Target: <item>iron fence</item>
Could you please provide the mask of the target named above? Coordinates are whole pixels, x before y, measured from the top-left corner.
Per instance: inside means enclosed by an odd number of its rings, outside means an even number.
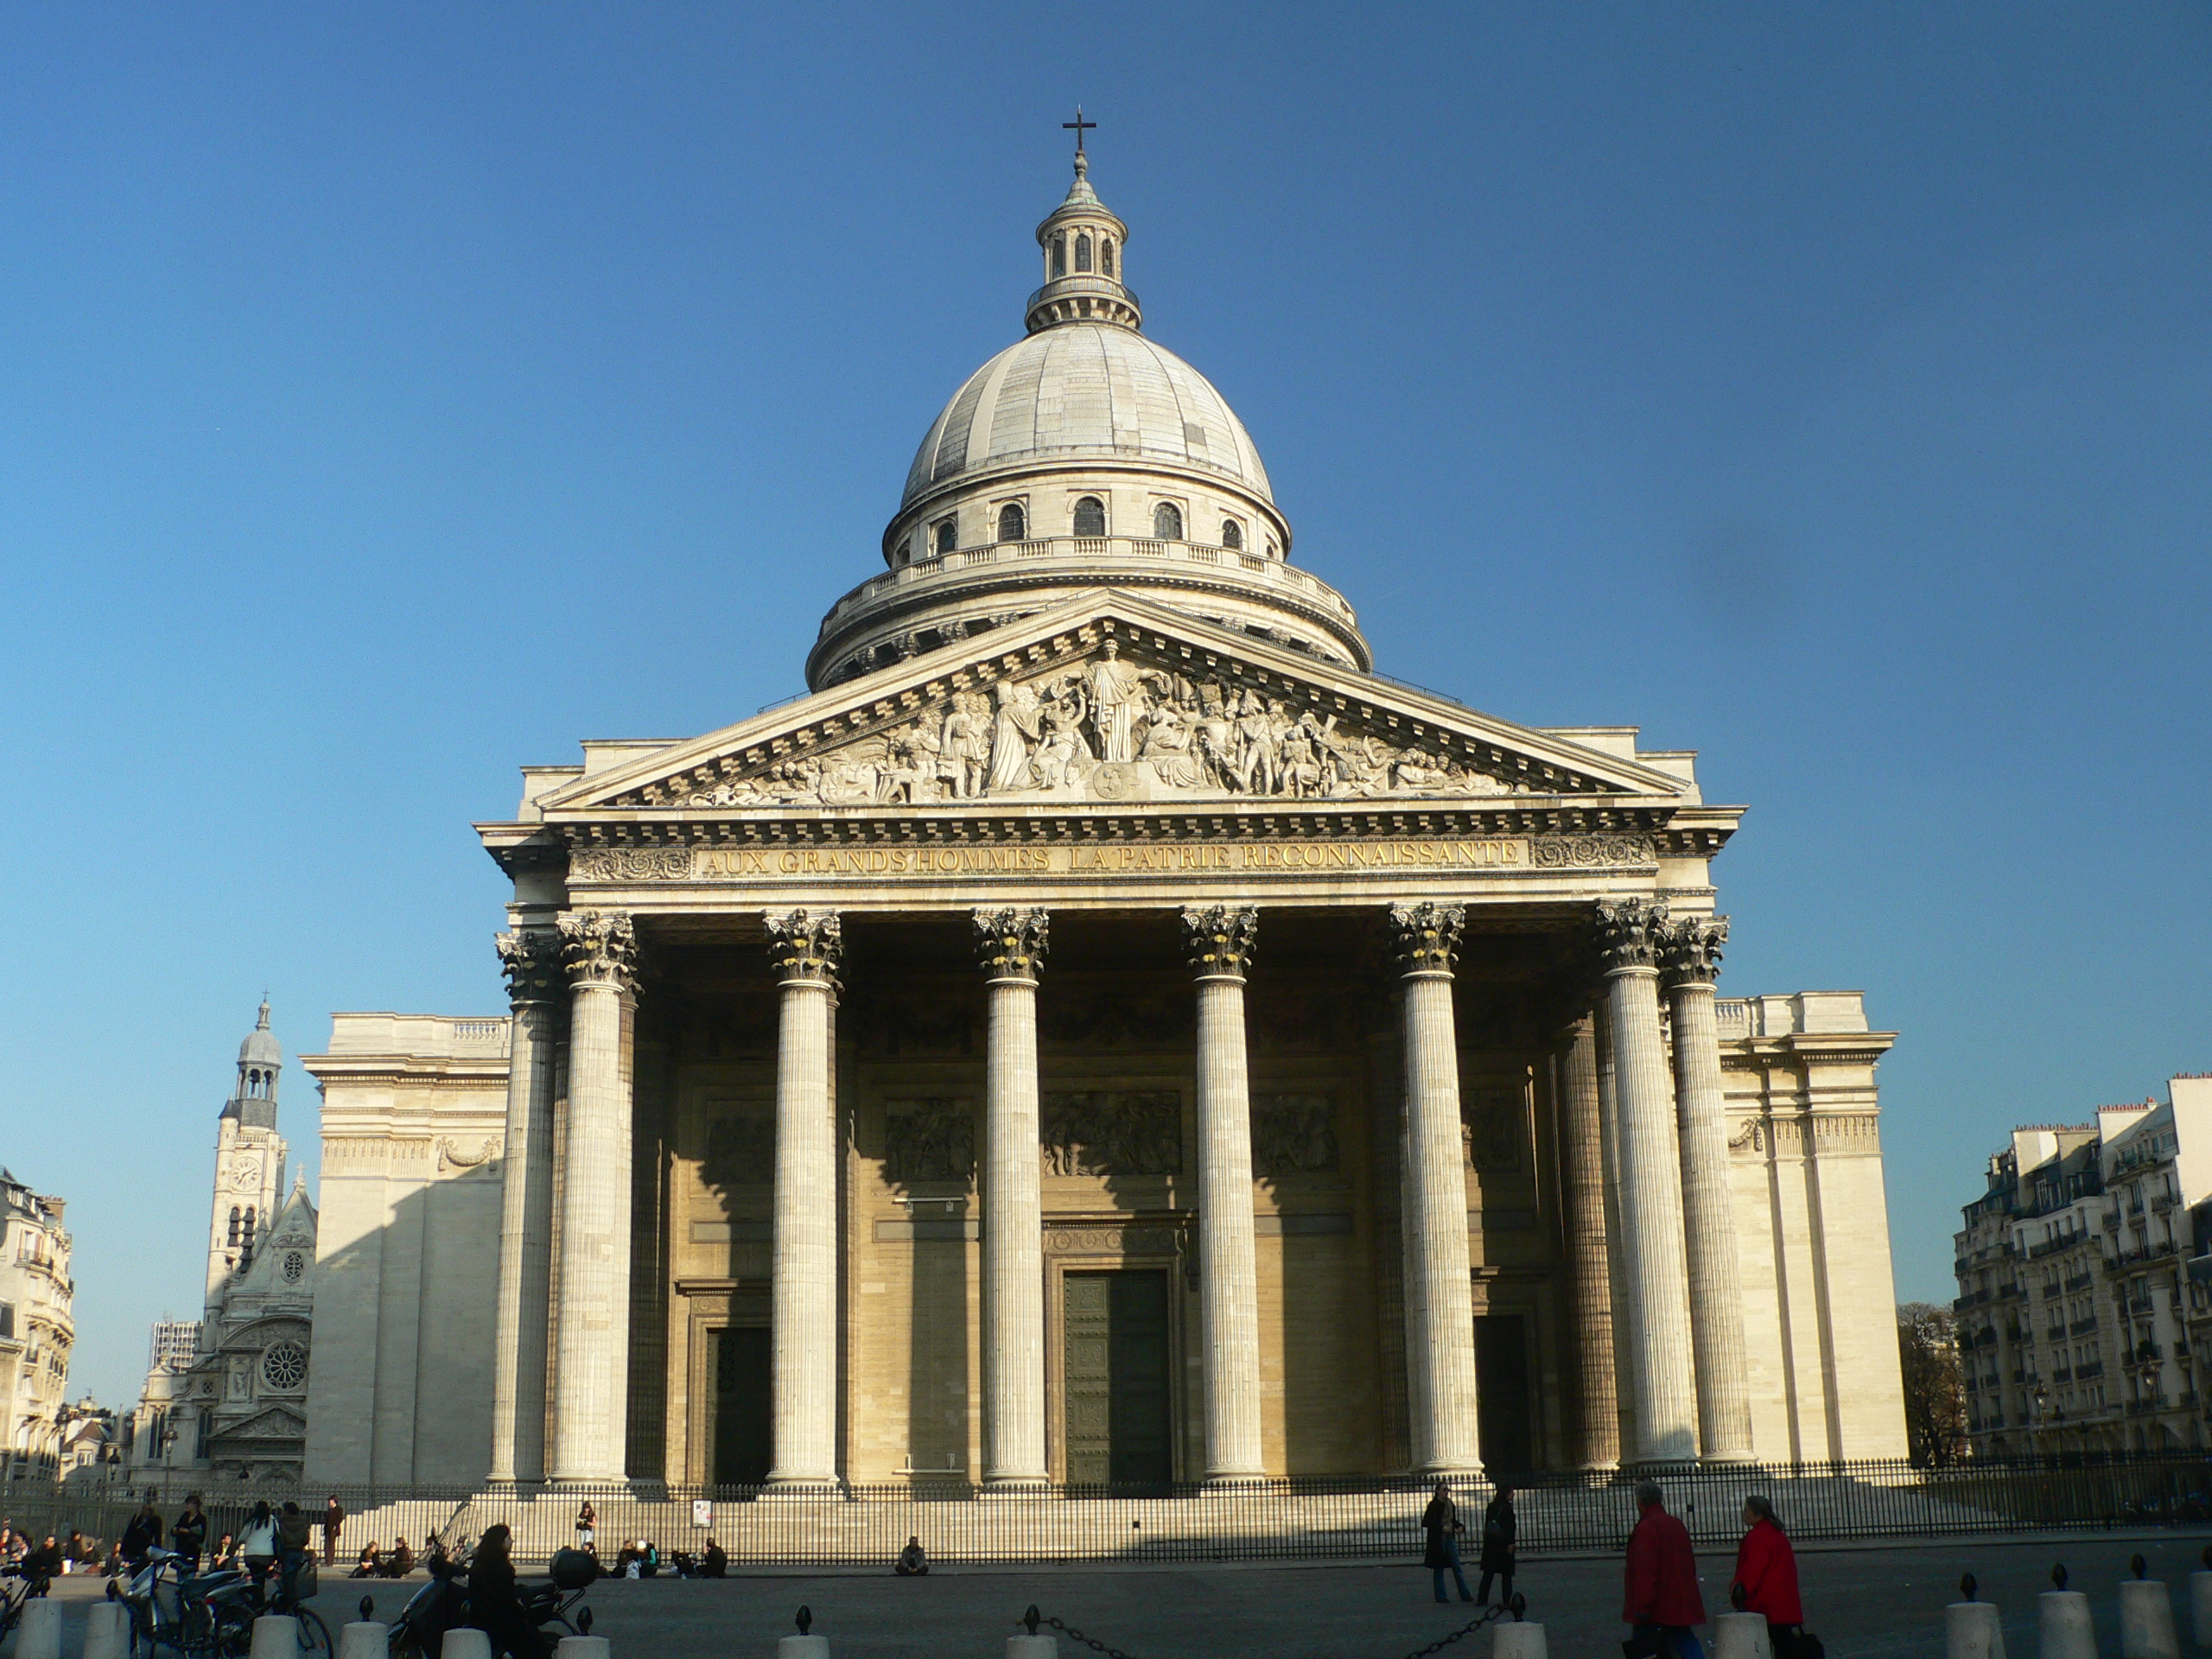
[[[1173,1561],[1412,1557],[1421,1547],[1420,1516],[1433,1488],[1426,1481],[1300,1478],[1255,1482],[1229,1488],[1062,1489],[1002,1497],[957,1482],[911,1480],[798,1497],[745,1486],[693,1489],[646,1485],[507,1492],[436,1488],[324,1487],[297,1492],[211,1484],[202,1489],[213,1539],[238,1531],[256,1499],[295,1500],[315,1518],[334,1495],[347,1512],[338,1545],[341,1567],[371,1542],[388,1550],[403,1537],[419,1555],[434,1536],[467,1542],[498,1522],[512,1529],[518,1558],[539,1561],[577,1541],[580,1506],[592,1504],[596,1549],[609,1561],[624,1543],[648,1538],[665,1554],[716,1540],[735,1564],[872,1564],[887,1561],[912,1535],[944,1562]],[[1764,1494],[1798,1541],[2212,1522],[2212,1456],[2200,1453],[1977,1460],[1936,1470],[1891,1460],[1794,1465],[1708,1465],[1653,1472],[1700,1548],[1733,1545],[1746,1493]],[[1532,1474],[1514,1482],[1522,1554],[1619,1549],[1634,1522],[1636,1471]],[[0,1497],[0,1517],[37,1536],[75,1531],[112,1542],[135,1508],[134,1497],[112,1492],[17,1488]],[[1459,1504],[1478,1513],[1496,1490],[1489,1481],[1453,1482]]]

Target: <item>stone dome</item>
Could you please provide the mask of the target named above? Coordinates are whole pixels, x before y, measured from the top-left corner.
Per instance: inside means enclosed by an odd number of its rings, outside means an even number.
[[[274,1066],[282,1065],[283,1053],[280,1045],[270,1029],[270,1007],[265,999],[259,1007],[257,1026],[242,1043],[238,1058],[241,1065],[254,1064]]]
[[[900,511],[936,489],[957,487],[969,475],[1004,464],[1050,461],[1122,460],[1162,463],[1217,476],[1272,504],[1268,479],[1248,432],[1212,384],[1183,359],[1128,327],[1074,321],[1041,329],[997,354],[971,375],[932,423],[910,467]]]

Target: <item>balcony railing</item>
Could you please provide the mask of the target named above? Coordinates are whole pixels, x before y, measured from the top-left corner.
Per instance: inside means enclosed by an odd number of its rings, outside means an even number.
[[[2093,1314],[2087,1318],[2071,1322],[2068,1328],[2069,1335],[2078,1336],[2093,1332],[2097,1328],[2098,1322],[2096,1315]]]

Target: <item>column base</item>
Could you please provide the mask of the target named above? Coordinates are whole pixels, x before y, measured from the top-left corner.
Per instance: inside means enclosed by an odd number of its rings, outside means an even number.
[[[1035,1500],[1053,1496],[1052,1484],[1044,1477],[1013,1476],[988,1476],[976,1495],[980,1501],[1010,1499]]]
[[[840,1499],[843,1496],[841,1483],[834,1477],[779,1477],[772,1474],[766,1484],[759,1494],[760,1502],[819,1502]]]
[[[1271,1478],[1262,1471],[1210,1473],[1203,1478],[1200,1492],[1205,1496],[1228,1496],[1263,1491],[1272,1484]]]

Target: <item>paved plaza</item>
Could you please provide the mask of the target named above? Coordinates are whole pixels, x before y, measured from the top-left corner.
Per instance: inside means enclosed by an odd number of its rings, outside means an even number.
[[[925,1580],[896,1580],[886,1573],[760,1571],[722,1581],[605,1581],[590,1592],[595,1633],[611,1637],[617,1659],[769,1659],[803,1603],[837,1659],[995,1659],[1029,1603],[1141,1659],[1398,1659],[1463,1624],[1462,1608],[1433,1604],[1424,1572],[1408,1563],[1208,1567],[939,1569]],[[1959,1573],[1970,1569],[2004,1611],[2007,1650],[2025,1659],[2036,1652],[2036,1597],[2058,1560],[2092,1599],[2103,1655],[2119,1655],[2115,1585],[2139,1549],[2174,1593],[2177,1628],[2188,1641],[2187,1580],[2212,1529],[2145,1537],[2106,1534],[2012,1539],[1949,1539],[1868,1548],[1808,1547],[1799,1558],[1808,1619],[1834,1659],[1941,1659],[1942,1605],[1956,1599]],[[1620,1566],[1616,1556],[1530,1560],[1519,1583],[1556,1659],[1610,1659],[1618,1653]],[[329,1580],[316,1606],[334,1624],[350,1615],[365,1585]],[[1730,1559],[1708,1552],[1699,1557],[1708,1611],[1722,1610]],[[422,1580],[374,1586],[378,1617],[388,1619]],[[60,1580],[55,1591],[79,1605],[102,1593],[100,1580]],[[83,1638],[80,1605],[66,1616],[64,1659],[77,1659]],[[1486,1632],[1457,1651],[1487,1656]],[[1063,1639],[1062,1655],[1077,1659],[1085,1651]]]

